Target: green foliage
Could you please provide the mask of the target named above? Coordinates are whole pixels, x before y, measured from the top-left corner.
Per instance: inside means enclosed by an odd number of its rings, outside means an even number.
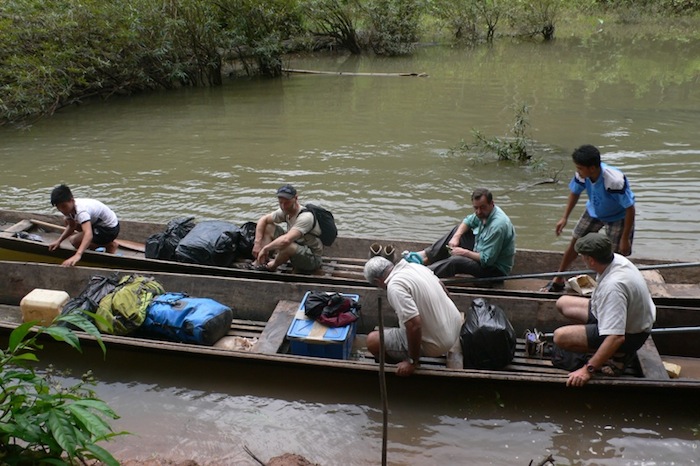
[[[444,0],[430,2],[428,12],[445,23],[453,33],[454,37],[459,41],[466,41],[473,42],[478,39],[477,14],[476,0]]]
[[[540,36],[546,40],[553,39],[557,25],[564,13],[593,15],[594,20],[606,15],[606,25],[616,23],[609,17],[617,15],[617,23],[638,24],[645,20],[654,24],[694,24],[678,18],[681,14],[690,18],[700,10],[700,0],[2,0],[0,4],[0,126],[9,123],[28,124],[63,107],[93,98],[186,86],[221,85],[224,65],[241,63],[248,74],[281,75],[284,54],[310,34],[332,39],[355,55],[368,48],[381,55],[403,55],[412,53],[420,37],[421,20],[430,14],[429,24],[448,28],[458,40],[472,42],[483,40],[492,41],[498,35]]]
[[[338,45],[348,50],[353,54],[360,54],[362,50],[358,36],[357,28],[356,24],[358,20],[360,7],[357,0],[307,0],[304,5],[304,9],[314,26],[314,34],[319,35],[324,35],[332,37]]]
[[[478,14],[479,20],[485,24],[487,30],[486,33],[486,39],[489,43],[493,41],[497,25],[501,19],[511,14],[513,8],[509,0],[482,0],[475,3],[476,9]]]
[[[67,327],[54,325],[60,323],[71,324],[97,338],[104,352],[105,350],[96,327],[82,315],[60,316],[50,327],[38,327],[35,333],[29,332],[35,322],[22,324],[11,333],[8,348],[0,353],[0,460],[4,464],[63,464],[94,459],[109,465],[119,465],[115,458],[97,443],[125,433],[115,433],[106,420],[119,418],[105,402],[97,398],[88,385],[95,385],[90,374],[86,374],[80,382],[70,387],[63,388],[53,379],[53,370],[49,369],[45,376],[38,375],[31,364],[38,361],[36,353],[43,348],[39,340],[42,335],[46,335],[80,350],[79,338]]]
[[[473,154],[478,158],[482,158],[487,155],[495,154],[498,161],[505,161],[516,162],[526,164],[531,162],[532,156],[528,147],[532,145],[532,141],[527,134],[529,126],[528,116],[529,112],[528,106],[524,104],[516,108],[515,120],[510,130],[510,136],[501,138],[495,137],[489,138],[484,135],[478,130],[473,130],[473,134],[474,142],[470,144],[462,141],[455,147],[450,149],[450,153]]]
[[[371,31],[371,46],[376,54],[392,56],[411,54],[419,37],[419,23],[425,7],[424,3],[420,0],[377,0],[369,3],[367,9]]]
[[[104,1],[96,0],[8,0],[0,4],[0,115],[0,124],[27,120],[52,113],[57,109],[86,98],[183,85],[217,84],[221,82],[221,59],[219,50],[223,43],[216,12],[211,3],[189,0],[165,2],[157,0]]]
[[[641,10],[642,12],[651,10],[656,13],[687,14],[700,11],[700,0],[597,0],[595,3],[603,7],[611,9],[616,9],[620,8]]]
[[[544,40],[547,41],[554,39],[556,24],[562,5],[561,0],[521,0],[514,16],[514,22],[524,35],[535,36],[541,35]]]
[[[222,16],[230,41],[229,46],[239,51],[239,55],[243,60],[248,74],[252,73],[252,68],[245,57],[253,57],[261,74],[271,77],[282,75],[282,57],[285,52],[284,41],[302,32],[300,7],[295,0],[268,0],[261,2],[257,0],[221,0],[218,4],[222,12]]]

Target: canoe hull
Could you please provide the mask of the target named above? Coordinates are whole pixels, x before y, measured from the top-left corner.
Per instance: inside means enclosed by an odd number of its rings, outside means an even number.
[[[427,247],[427,242],[365,238],[353,238],[340,236],[332,246],[325,249],[324,272],[312,275],[253,271],[235,267],[221,267],[148,259],[140,252],[125,248],[116,255],[90,251],[85,251],[80,266],[178,273],[193,275],[206,275],[315,284],[320,283],[347,286],[367,286],[361,270],[372,243],[391,244],[399,251],[406,250],[416,251]],[[69,246],[53,252],[48,251],[48,241],[43,243],[16,238],[8,233],[0,233],[0,260],[58,263],[73,255],[73,251]],[[700,267],[663,269],[663,276],[666,283],[678,284],[669,292],[654,297],[658,304],[693,306],[700,305]],[[523,280],[507,280],[504,285],[487,287],[466,282],[456,284],[452,278],[449,282],[450,290],[459,291],[465,288],[484,295],[504,295],[550,299],[557,298],[555,294],[538,292],[547,279]],[[561,256],[560,252],[519,249],[516,254],[516,260],[512,275],[550,273],[557,270]],[[120,239],[141,244],[151,235],[164,230],[165,224],[143,222],[121,221]],[[0,223],[8,227],[23,221],[34,220],[41,223],[60,225],[63,220],[58,216],[26,212],[0,211]],[[635,258],[637,264],[663,264],[658,260]],[[571,266],[577,270],[586,269],[580,260]],[[44,229],[42,234],[48,235],[53,233]]]
[[[266,322],[280,300],[300,301],[309,289],[358,294],[362,305],[362,318],[358,322],[358,333],[366,333],[378,325],[378,313],[381,306],[385,326],[397,326],[396,317],[386,301],[384,291],[374,288],[316,284],[277,282],[266,280],[244,280],[224,277],[196,276],[159,272],[147,274],[160,282],[167,291],[181,291],[194,296],[209,297],[235,308],[237,319]],[[346,372],[357,374],[377,373],[378,365],[367,361],[350,361],[298,356],[287,354],[262,354],[128,337],[105,336],[108,346],[138,351],[165,352],[191,358],[210,358],[236,361],[245,364],[265,364],[310,370]],[[81,267],[65,268],[50,264],[9,262],[0,262],[4,276],[0,283],[0,304],[4,308],[17,306],[23,297],[35,288],[64,290],[74,298],[93,275],[110,275],[115,270]],[[531,328],[547,332],[567,323],[557,312],[551,300],[491,296],[486,299],[505,310],[518,335]],[[564,384],[566,373],[550,369],[544,373],[450,369],[443,367],[424,366],[419,377],[444,381],[478,381]],[[634,388],[669,388],[700,389],[700,381],[625,378],[602,378],[593,385]],[[658,335],[653,338],[660,353],[700,358],[700,340],[691,336],[680,338],[676,335]],[[695,326],[700,322],[700,310],[692,308],[658,307],[657,327]],[[453,293],[452,297],[460,311],[467,311],[472,300],[481,295],[470,293]],[[8,333],[17,324],[0,318],[0,329]],[[390,373],[394,366],[389,366]]]

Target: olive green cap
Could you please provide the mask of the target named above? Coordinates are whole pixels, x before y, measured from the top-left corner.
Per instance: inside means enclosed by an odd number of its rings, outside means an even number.
[[[612,248],[612,243],[606,235],[600,233],[592,232],[578,239],[575,244],[575,251],[579,254],[590,256],[599,261],[608,261],[613,253]]]

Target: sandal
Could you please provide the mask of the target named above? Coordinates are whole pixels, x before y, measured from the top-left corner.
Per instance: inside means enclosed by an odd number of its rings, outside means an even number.
[[[540,289],[540,292],[563,292],[565,288],[565,283],[556,282],[552,280],[550,280],[544,287]]]
[[[600,372],[604,375],[610,377],[617,377],[622,374],[624,370],[624,366],[619,365],[611,360],[602,365]]]
[[[264,271],[268,272],[272,271],[267,267],[267,264],[258,264],[250,263],[246,265],[247,270],[260,271]]]

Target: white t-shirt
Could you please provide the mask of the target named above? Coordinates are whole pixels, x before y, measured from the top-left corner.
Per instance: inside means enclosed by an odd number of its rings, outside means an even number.
[[[118,219],[115,213],[108,207],[100,201],[92,199],[75,199],[75,214],[70,214],[68,217],[80,224],[90,221],[93,226],[102,226],[108,228],[116,227],[118,223]]]
[[[287,217],[282,209],[278,209],[272,214],[272,218],[275,223],[286,223],[288,233],[292,229],[297,229],[302,233],[302,237],[298,242],[309,247],[313,253],[319,256],[323,254],[323,244],[320,239],[321,229],[317,221],[314,226],[314,215],[309,211],[301,212],[293,217]]]
[[[655,321],[656,313],[655,306],[643,275],[634,264],[624,257],[618,254],[614,254],[614,259],[601,275],[597,276],[598,284],[591,297],[591,311],[598,321],[599,335],[623,335],[627,333],[633,334],[650,331]]]
[[[459,337],[461,325],[461,316],[456,306],[444,290],[439,280],[430,269],[424,266],[400,260],[386,279],[388,300],[398,317],[401,328],[405,328],[405,322],[417,316],[421,316],[422,328],[422,351],[427,356],[439,356],[445,354],[453,345]]]

